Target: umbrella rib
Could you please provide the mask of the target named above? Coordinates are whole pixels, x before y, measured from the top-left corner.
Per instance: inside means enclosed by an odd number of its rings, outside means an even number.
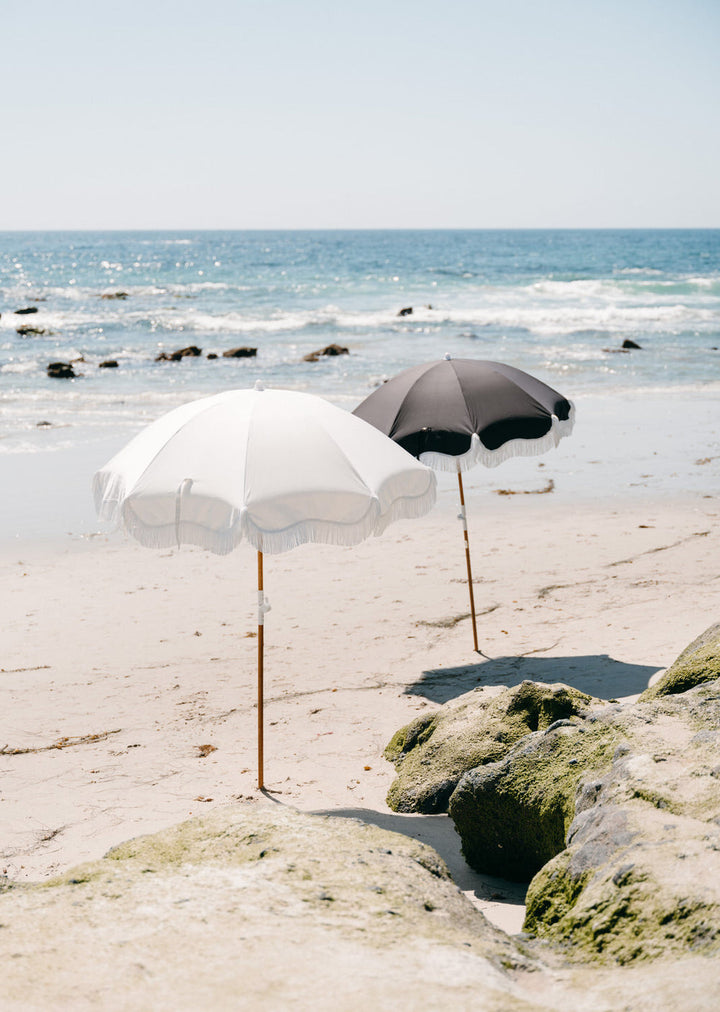
[[[243,484],[242,482],[245,512],[245,518],[241,522],[241,536],[242,534],[242,528],[247,521],[247,501],[246,497],[247,481],[247,476],[249,453],[250,432],[253,419],[253,410],[251,409],[245,434],[245,450],[243,474]],[[262,552],[262,541],[258,550]]]
[[[338,544],[356,544],[363,540],[375,530],[379,522],[389,514],[391,517],[395,503],[392,503],[386,514],[380,514],[378,496],[362,476],[353,462],[347,456],[331,429],[319,426],[319,430],[344,459],[353,475],[369,500],[367,507],[360,516],[349,520],[341,520],[318,517],[306,517],[281,528],[276,528],[271,531],[264,531],[255,524],[248,514],[245,523],[253,527],[262,541],[263,536],[267,535],[274,539],[283,539],[304,529],[323,528],[328,532],[346,529],[358,528],[358,537],[351,542],[337,540]],[[430,484],[423,491],[416,494],[403,493],[402,499],[406,502],[422,502],[427,496],[430,489]],[[377,511],[375,517],[372,516],[374,507]],[[309,539],[294,542],[300,544]],[[332,542],[323,538],[326,543]]]
[[[402,409],[402,405],[409,397],[418,384],[425,376],[435,363],[426,363],[425,368],[415,377],[405,392],[398,405],[398,407],[393,416],[390,431],[387,433],[390,438],[394,439],[398,418]]]
[[[137,485],[144,477],[158,458],[176,438],[182,434],[183,428],[179,427],[167,438],[153,455],[140,473],[136,478],[134,484]],[[215,407],[215,403],[206,405],[191,418],[195,419]],[[123,495],[119,497],[118,501],[125,499],[128,493],[123,489]],[[215,402],[218,395],[212,397],[207,399]],[[187,478],[191,477],[186,475]]]
[[[467,411],[467,401],[464,390],[457,371],[455,367],[455,360],[451,359],[449,361],[453,375],[463,403]]]

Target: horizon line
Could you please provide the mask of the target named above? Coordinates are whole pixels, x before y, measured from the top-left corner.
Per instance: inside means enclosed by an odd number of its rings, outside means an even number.
[[[666,226],[614,226],[401,226],[375,226],[279,227],[212,227],[208,226],[134,227],[64,227],[0,228],[0,234],[68,233],[116,232],[121,233],[192,232],[360,232],[553,232],[617,232],[720,231],[720,225],[702,226],[684,226],[680,225]]]

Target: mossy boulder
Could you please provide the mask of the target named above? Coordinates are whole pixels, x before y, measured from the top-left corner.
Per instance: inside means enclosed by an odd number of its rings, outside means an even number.
[[[662,696],[683,693],[697,685],[720,678],[720,623],[716,623],[708,628],[685,649],[657,682],[642,693],[640,700],[648,700]]]
[[[559,946],[570,960],[629,964],[672,954],[675,959],[686,953],[714,954],[720,952],[720,682],[714,680],[683,692],[624,704],[605,704],[524,736],[498,760],[465,773],[449,800],[449,812],[462,839],[463,855],[476,870],[517,881],[530,879],[524,932]]]
[[[33,1009],[174,1009],[330,1009],[479,1007],[485,1012],[527,1012],[532,1006],[518,997],[513,974],[538,965],[523,954],[517,942],[495,929],[455,886],[437,852],[415,840],[353,819],[305,815],[283,806],[252,802],[216,810],[213,814],[116,847],[101,860],[81,866],[43,885],[16,885],[0,895],[0,950],[3,1012]],[[480,989],[484,998],[478,1007],[472,998]]]
[[[434,713],[423,715],[398,731],[387,746],[384,756],[396,766],[397,777],[387,794],[387,803],[394,811],[433,814],[446,812],[450,796],[465,773],[478,767],[501,760],[515,743],[529,734],[548,727],[558,720],[584,715],[600,702],[585,694],[560,683],[548,684],[525,681],[514,687],[478,688],[449,703]]]
[[[575,816],[567,832],[567,846],[540,870],[529,885],[525,931],[562,946],[569,958],[626,964],[682,952],[717,953],[720,949],[720,690],[714,685],[702,685],[684,694],[645,701],[604,714],[603,722],[622,739],[605,771],[585,777],[579,784],[575,800]]]
[[[479,767],[463,776],[449,801],[449,813],[462,840],[463,853],[468,863],[478,871],[517,881],[529,881],[542,866],[565,848],[566,836],[575,814],[575,798],[579,782],[591,770],[602,770],[610,764],[619,739],[618,734],[604,722],[576,720],[559,720],[547,729],[528,735],[515,745],[502,761]]]

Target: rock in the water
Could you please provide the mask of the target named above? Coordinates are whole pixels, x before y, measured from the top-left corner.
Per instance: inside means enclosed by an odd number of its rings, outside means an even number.
[[[206,356],[208,360],[214,360],[218,359],[218,357],[217,353],[212,352],[207,354],[207,356]]]
[[[75,378],[76,375],[74,371],[72,363],[66,362],[53,362],[48,364],[46,368],[47,374],[50,378],[59,378],[68,379]]]
[[[329,357],[349,354],[349,348],[333,343],[324,348],[308,354],[303,357],[303,361],[310,362],[316,362],[322,357]]]
[[[222,356],[228,358],[240,358],[255,357],[257,354],[257,347],[237,347],[235,348],[229,349],[222,352]]]
[[[423,715],[396,733],[384,754],[396,766],[397,778],[390,787],[386,802],[394,811],[435,813],[446,812],[449,798],[463,775],[473,768],[502,759],[514,743],[531,732],[546,728],[558,720],[587,712],[589,707],[598,703],[589,696],[562,684],[548,685],[526,681],[513,688],[478,688],[447,704],[435,713]]]
[[[155,362],[164,361],[179,361],[186,357],[199,357],[202,353],[202,349],[196,346],[189,346],[169,353],[163,351],[155,358]]]
[[[33,306],[31,307],[27,307],[19,309],[14,311],[15,315],[27,315],[34,314],[38,312],[38,308]]]
[[[118,368],[118,361],[113,359],[103,361],[98,364],[98,368],[105,369],[111,369]]]
[[[410,307],[405,307],[401,308],[397,314],[398,317],[402,317],[414,314],[413,313],[413,306],[408,306]]]
[[[716,623],[708,628],[685,649],[656,683],[644,691],[640,698],[644,700],[671,694],[682,693],[696,685],[720,678],[720,623]]]
[[[607,353],[628,353],[632,350],[642,350],[642,346],[630,339],[624,339],[620,348],[612,348],[606,347],[601,350]]]
[[[52,333],[52,332],[40,327],[29,325],[24,325],[16,328],[16,333],[20,336],[24,337],[33,336],[40,336]]]
[[[100,295],[101,299],[108,300],[123,300],[129,298],[129,293],[122,291],[117,291],[110,293],[104,293]]]

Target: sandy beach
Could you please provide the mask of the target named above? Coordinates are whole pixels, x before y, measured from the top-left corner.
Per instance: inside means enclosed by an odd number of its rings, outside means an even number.
[[[3,7],[6,147],[0,215],[0,1012],[719,1012],[720,986],[720,148],[716,134],[720,5],[565,4],[135,4],[10,4]]]
[[[492,472],[474,469],[467,480],[481,656],[473,652],[462,545],[452,481],[441,480],[438,506],[424,520],[395,523],[381,536],[352,549],[309,545],[266,560],[265,585],[272,609],[266,620],[265,794],[258,803],[353,817],[427,841],[444,856],[458,884],[495,924],[513,933],[521,930],[524,889],[477,875],[466,866],[447,816],[396,816],[384,802],[394,771],[382,753],[392,734],[410,719],[478,685],[514,685],[524,679],[565,683],[606,700],[639,694],[720,611],[717,433],[710,432],[705,457],[694,453],[696,435],[687,434],[682,475],[679,454],[658,462],[653,474],[625,459],[621,478],[610,484],[623,450],[617,445],[598,460],[596,426],[579,432],[543,459],[514,461]],[[5,538],[2,551],[3,641],[0,662],[1,874],[11,881],[37,881],[104,854],[110,847],[220,806],[256,799],[256,662],[255,555],[248,545],[223,558],[192,549],[158,552],[142,549],[121,532],[47,538]],[[717,403],[711,399],[697,408],[710,414]],[[581,489],[583,468],[596,476]]]

